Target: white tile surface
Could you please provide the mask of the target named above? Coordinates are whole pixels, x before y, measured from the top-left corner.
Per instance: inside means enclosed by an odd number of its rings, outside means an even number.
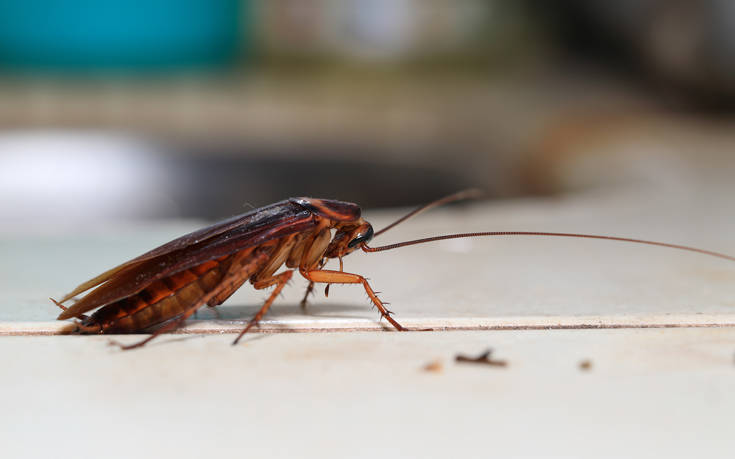
[[[732,414],[735,410],[735,328],[713,329],[500,331],[409,333],[319,333],[252,335],[237,347],[230,346],[231,336],[168,336],[142,350],[122,352],[106,345],[105,337],[59,337],[17,336],[0,338],[2,377],[0,432],[3,457],[318,457],[668,457],[731,457],[734,446]],[[454,363],[455,354],[478,355],[491,346],[495,358],[507,360],[507,368]],[[438,360],[443,370],[429,373],[422,367]],[[588,358],[593,368],[581,372],[578,364]]]

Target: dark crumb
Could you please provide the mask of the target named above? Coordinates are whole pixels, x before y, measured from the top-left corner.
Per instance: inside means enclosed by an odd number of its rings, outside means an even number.
[[[509,364],[504,360],[496,360],[492,359],[491,355],[493,351],[491,348],[484,352],[484,353],[477,357],[470,357],[463,355],[458,355],[454,358],[456,362],[465,363],[470,363],[481,364],[500,367],[505,367]]]
[[[422,367],[423,370],[427,372],[439,373],[443,371],[443,365],[441,361],[439,360],[435,360],[433,361],[428,363]]]
[[[592,366],[592,362],[590,360],[586,359],[582,361],[581,361],[578,366],[581,371],[587,371],[591,370]]]

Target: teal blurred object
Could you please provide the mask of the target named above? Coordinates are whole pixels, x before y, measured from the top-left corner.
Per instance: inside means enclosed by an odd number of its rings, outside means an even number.
[[[244,42],[247,26],[248,0],[149,0],[138,2],[127,0],[0,0],[0,66],[7,70],[95,71],[99,70],[128,71],[132,72],[217,67],[233,63],[238,56]]]

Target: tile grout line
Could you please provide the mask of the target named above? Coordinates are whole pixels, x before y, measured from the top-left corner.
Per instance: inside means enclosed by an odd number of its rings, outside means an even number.
[[[712,315],[690,314],[670,315],[610,316],[579,316],[575,317],[561,316],[496,317],[492,318],[405,318],[400,322],[409,329],[438,331],[471,330],[546,330],[569,329],[680,328],[735,327],[735,314]],[[394,330],[383,322],[366,319],[336,320],[264,320],[257,331],[264,333],[302,333],[375,331]],[[74,325],[69,322],[0,322],[0,336],[42,336],[71,334]],[[179,334],[214,334],[237,333],[245,326],[246,321],[194,320],[174,333]]]

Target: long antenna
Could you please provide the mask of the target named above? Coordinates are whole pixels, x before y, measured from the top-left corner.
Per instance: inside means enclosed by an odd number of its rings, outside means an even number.
[[[688,246],[645,240],[612,236],[568,233],[540,232],[512,231],[499,231],[495,232],[485,232],[463,233],[443,235],[408,241],[377,247],[370,247],[363,243],[360,248],[366,252],[376,252],[394,249],[411,245],[419,244],[443,240],[472,237],[491,236],[540,236],[563,237],[579,238],[598,239],[627,242],[658,246],[699,253],[732,261],[735,261],[735,257],[721,253]]]
[[[466,189],[419,207],[378,231],[373,234],[377,236],[385,232],[408,219],[433,208],[441,205],[461,200],[476,198],[483,194],[480,189]]]

